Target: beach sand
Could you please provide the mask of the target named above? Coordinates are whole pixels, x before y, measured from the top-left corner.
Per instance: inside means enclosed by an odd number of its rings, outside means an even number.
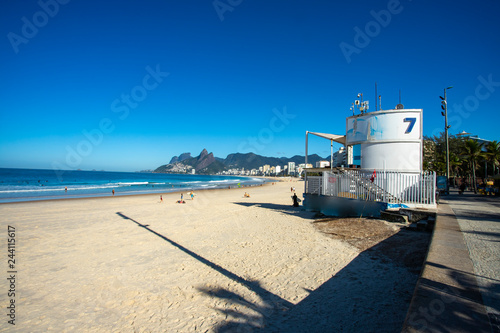
[[[163,204],[158,195],[146,195],[1,204],[0,209],[4,262],[7,267],[7,225],[14,226],[16,231],[16,329],[20,331],[41,332],[187,332],[318,331],[400,331],[418,275],[400,262],[371,249],[364,251],[346,241],[321,232],[314,224],[316,214],[292,207],[290,186],[295,186],[300,198],[304,182],[282,182],[255,187],[198,191],[193,201],[184,193],[185,204],[177,204],[181,193],[163,194]],[[8,282],[2,277],[2,307],[6,313]],[[387,239],[398,236],[399,227],[385,223],[384,228],[390,231]],[[0,331],[13,329],[3,314]]]

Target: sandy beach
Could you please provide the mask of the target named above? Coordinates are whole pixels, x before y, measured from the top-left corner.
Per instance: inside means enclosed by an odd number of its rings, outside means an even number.
[[[16,326],[9,324],[4,314],[0,326],[0,331],[16,330],[35,332],[185,332],[322,331],[342,332],[400,331],[418,275],[397,258],[397,250],[383,244],[400,233],[398,225],[382,224],[388,238],[378,245],[385,250],[377,251],[375,247],[365,250],[320,231],[315,224],[316,214],[292,207],[290,186],[295,186],[300,197],[303,190],[303,182],[283,182],[257,187],[198,191],[193,201],[184,193],[185,204],[177,204],[181,193],[164,194],[162,203],[158,195],[149,195],[0,204],[4,266],[7,266],[7,227],[15,226],[16,248]],[[2,307],[6,314],[8,281],[2,277]]]

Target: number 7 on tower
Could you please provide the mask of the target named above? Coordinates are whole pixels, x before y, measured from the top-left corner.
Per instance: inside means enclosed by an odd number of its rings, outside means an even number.
[[[405,132],[405,134],[407,134],[411,132],[415,124],[416,120],[416,118],[412,117],[414,118],[404,118],[403,122],[409,122],[408,126]]]

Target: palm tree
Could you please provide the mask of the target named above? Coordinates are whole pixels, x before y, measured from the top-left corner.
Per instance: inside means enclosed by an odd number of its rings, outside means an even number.
[[[456,180],[460,173],[460,168],[465,160],[459,155],[455,155],[457,154],[450,152],[449,161],[451,171],[454,181],[454,186],[457,186]]]
[[[496,141],[492,141],[487,144],[486,148],[485,159],[492,164],[493,168],[493,176],[495,176],[495,168],[499,166],[500,164],[500,142]]]
[[[472,176],[474,193],[477,193],[476,170],[476,166],[478,162],[484,155],[482,151],[483,145],[474,140],[469,139],[465,141],[464,151],[465,150],[464,158],[468,159],[472,167]]]

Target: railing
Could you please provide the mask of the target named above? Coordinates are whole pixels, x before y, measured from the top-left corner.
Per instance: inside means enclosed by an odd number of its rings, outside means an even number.
[[[373,171],[363,170],[337,170],[337,172],[331,172],[327,171],[323,172],[323,176],[307,176],[306,193],[311,194],[319,194],[329,196],[345,197],[370,201],[378,201],[391,203],[428,204],[435,205],[436,177],[435,172],[424,172],[420,174],[389,171],[377,171],[375,175]]]
[[[322,181],[323,177],[319,176],[309,176],[307,177],[306,188],[306,193],[313,194],[323,194],[322,187]]]

